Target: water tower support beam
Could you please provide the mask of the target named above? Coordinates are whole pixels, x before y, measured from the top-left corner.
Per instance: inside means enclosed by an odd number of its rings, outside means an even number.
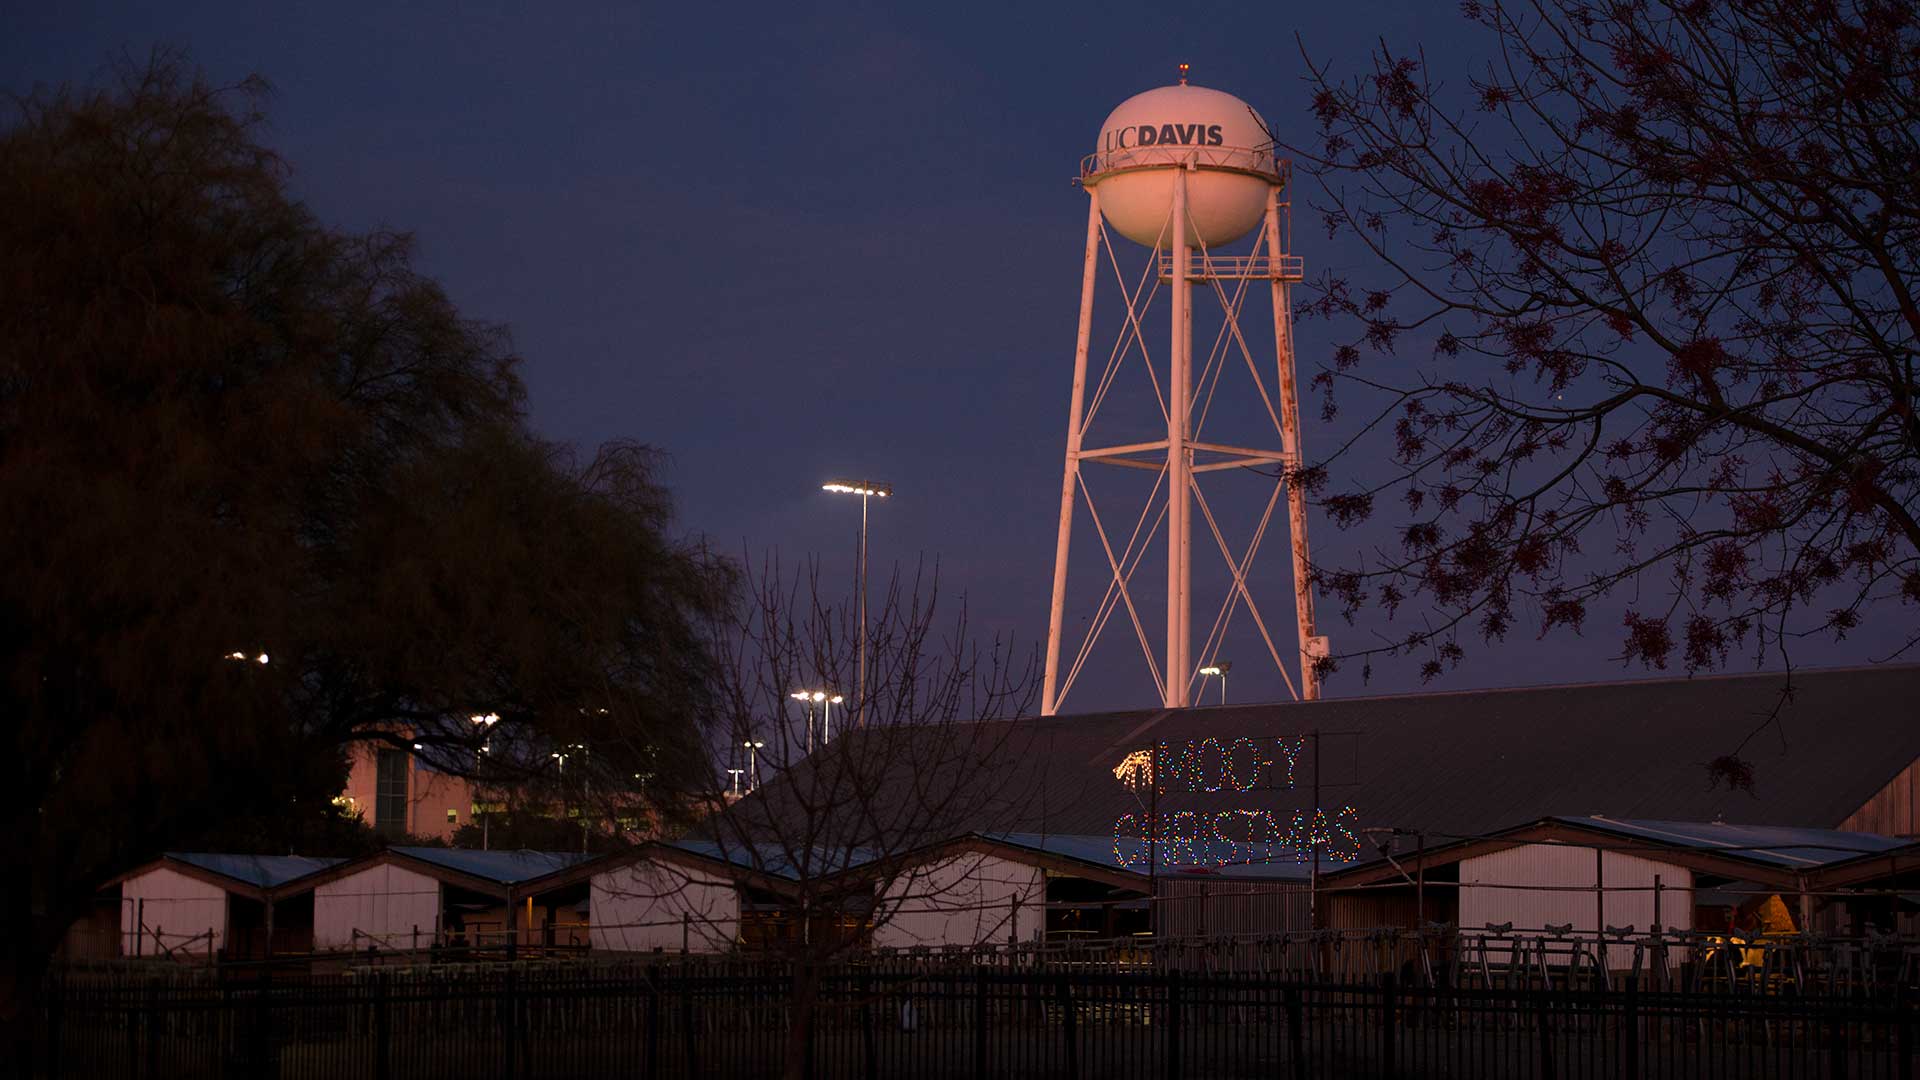
[[[1183,166],[1174,170],[1170,242],[1173,259],[1171,278],[1171,324],[1167,462],[1168,476],[1168,570],[1166,623],[1167,632],[1164,699],[1167,709],[1187,706],[1192,671],[1189,661],[1191,524],[1189,518],[1191,495],[1191,458],[1188,446],[1191,382],[1191,291],[1189,272],[1191,256],[1188,221],[1188,170]]]
[[[1281,227],[1280,185],[1269,187],[1265,217],[1265,235],[1272,270],[1271,283],[1283,452],[1296,470],[1303,467],[1300,412],[1291,323],[1290,290],[1280,272],[1284,252]],[[1293,578],[1301,673],[1301,700],[1317,700],[1320,696],[1319,676],[1314,669],[1315,616],[1308,543],[1305,491],[1289,476],[1284,482],[1287,491]]]
[[[1084,399],[1098,258],[1102,234],[1102,220],[1097,187],[1088,187],[1089,210],[1063,480],[1042,698],[1042,715],[1055,715],[1058,705],[1058,672],[1063,630],[1067,569],[1083,430]]]

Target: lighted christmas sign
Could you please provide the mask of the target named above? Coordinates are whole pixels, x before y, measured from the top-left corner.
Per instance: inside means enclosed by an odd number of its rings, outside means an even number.
[[[1350,863],[1359,856],[1359,826],[1355,807],[1343,806],[1331,812],[1319,807],[1292,810],[1242,809],[1157,813],[1150,810],[1122,815],[1114,824],[1113,847],[1116,863],[1127,868],[1149,865],[1157,847],[1161,864],[1217,867],[1291,859],[1304,864],[1317,856],[1332,863]],[[1112,770],[1115,778],[1136,794],[1162,795],[1172,792],[1207,793],[1293,789],[1306,738],[1242,738],[1227,740],[1210,738],[1182,743],[1164,743],[1128,753]]]

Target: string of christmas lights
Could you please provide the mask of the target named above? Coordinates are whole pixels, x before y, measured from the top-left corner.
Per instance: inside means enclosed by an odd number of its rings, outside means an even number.
[[[1213,793],[1228,789],[1241,793],[1261,788],[1292,789],[1296,784],[1296,766],[1306,744],[1306,738],[1236,738],[1229,745],[1211,737],[1177,744],[1163,741],[1155,744],[1150,753],[1136,750],[1128,754],[1114,770],[1116,778],[1136,789],[1140,757],[1146,754],[1146,782],[1156,784],[1162,795],[1170,790]],[[1284,776],[1277,768],[1284,765]]]
[[[1206,813],[1187,811],[1159,815],[1127,813],[1114,821],[1113,850],[1116,864],[1126,868],[1148,864],[1150,843],[1157,843],[1163,864],[1216,866],[1267,863],[1290,850],[1297,862],[1310,862],[1316,850],[1327,860],[1341,865],[1357,861],[1360,851],[1356,808],[1343,805],[1331,816],[1323,809],[1292,811],[1284,831],[1272,810],[1233,809]]]

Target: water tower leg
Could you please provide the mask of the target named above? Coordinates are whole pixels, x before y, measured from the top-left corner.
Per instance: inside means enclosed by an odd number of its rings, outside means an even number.
[[[1190,382],[1190,304],[1187,171],[1184,167],[1175,169],[1171,229],[1171,324],[1167,459],[1169,512],[1168,523],[1167,639],[1164,705],[1169,708],[1185,708],[1192,675],[1188,661],[1190,611],[1190,460],[1187,446]]]
[[[1265,224],[1266,239],[1270,260],[1272,302],[1276,343],[1282,446],[1290,468],[1302,468],[1299,402],[1291,326],[1290,290],[1280,273],[1283,250],[1280,227],[1279,186],[1269,187]],[[1287,488],[1293,579],[1298,632],[1302,701],[1320,698],[1319,680],[1309,646],[1315,636],[1314,597],[1311,585],[1305,491],[1289,480]]]
[[[1083,427],[1084,397],[1098,256],[1101,240],[1101,216],[1097,187],[1090,187],[1088,220],[1061,501],[1042,695],[1042,715],[1055,715],[1060,697],[1058,671],[1062,642],[1067,570]]]

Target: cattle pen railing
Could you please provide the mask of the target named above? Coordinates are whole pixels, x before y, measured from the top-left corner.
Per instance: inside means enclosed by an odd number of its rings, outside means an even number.
[[[615,964],[514,964],[362,969],[329,976],[273,974],[166,985],[117,973],[67,973],[47,988],[39,1073],[49,1078],[270,1077],[461,1078],[779,1076],[792,1055],[815,1077],[1005,1078],[1314,1077],[1914,1077],[1915,1001],[1902,986],[1835,994],[1622,988],[1410,986],[1393,973],[1363,984],[1161,969],[1101,970],[1064,964],[1001,965],[930,962],[928,957],[875,958],[816,970],[769,963],[664,960]]]

